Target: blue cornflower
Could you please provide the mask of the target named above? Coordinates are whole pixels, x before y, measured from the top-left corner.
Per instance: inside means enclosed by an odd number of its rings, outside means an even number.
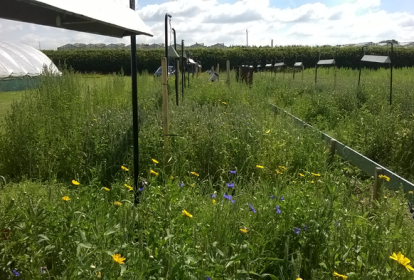
[[[231,175],[232,174],[236,174],[236,171],[232,170],[230,170]]]
[[[285,200],[283,196],[279,198],[282,200],[280,201],[284,201]]]
[[[250,204],[249,206],[251,211],[256,214],[256,211],[252,205]]]
[[[235,200],[231,200],[231,203],[235,203]]]
[[[336,226],[338,226],[339,228],[340,224],[336,221],[335,222]]]
[[[140,188],[139,187],[139,191],[142,192],[144,189],[144,187]]]
[[[303,228],[306,232],[307,231],[309,230],[309,227],[306,225],[304,225]]]
[[[233,182],[229,183],[226,184],[228,188],[234,188],[235,186]]]
[[[180,182],[179,185],[179,187],[183,187],[184,186],[183,182]]]
[[[211,277],[206,277],[206,280],[211,280]]]
[[[270,198],[273,199],[275,198],[275,195],[271,195]]]
[[[16,276],[20,276],[19,272],[17,270],[13,270],[14,275]]]
[[[215,197],[216,199],[216,195],[212,193],[211,192],[210,197],[214,199]]]
[[[295,226],[294,231],[295,234],[299,234],[301,231],[301,229],[297,227],[296,228]]]
[[[277,214],[281,214],[281,210],[279,208],[279,204],[278,206],[277,204],[276,209]]]
[[[232,195],[229,195],[223,194],[223,197],[229,200],[232,200]]]

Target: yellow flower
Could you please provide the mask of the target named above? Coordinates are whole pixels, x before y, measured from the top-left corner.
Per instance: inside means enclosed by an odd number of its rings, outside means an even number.
[[[110,191],[110,189],[106,187],[104,187],[105,192],[106,191]]]
[[[127,167],[123,166],[121,166],[121,169],[125,171],[129,171],[129,169]]]
[[[244,228],[240,229],[240,233],[241,232],[245,234],[247,234],[248,230],[246,229],[242,229]]]
[[[215,204],[216,204],[216,200],[214,199],[212,199],[212,203]]]
[[[283,172],[281,172],[278,170],[276,170],[277,174],[283,174]]]
[[[151,169],[150,172],[152,174],[156,176],[158,176],[159,173],[156,172]]]
[[[96,276],[97,278],[101,278],[101,272],[99,271]]]
[[[299,277],[297,278],[295,279],[297,280],[303,280],[303,279]]]
[[[312,179],[311,183],[313,184],[314,182]]]
[[[187,217],[191,218],[194,216],[192,215],[185,210],[183,210],[182,213],[183,216],[187,216]]]
[[[285,171],[287,168],[284,166],[278,166],[278,167],[281,171]]]
[[[257,165],[256,164],[256,168],[258,168],[263,169],[264,167],[265,166]]]
[[[385,179],[388,183],[390,180],[390,178],[388,176],[384,175],[381,175],[377,176],[381,179]]]
[[[172,176],[170,176],[170,180],[174,180],[174,177]]]
[[[116,202],[115,200],[114,205],[118,206],[122,206],[122,203],[117,201]]]
[[[80,185],[80,183],[78,181],[74,180],[72,180],[71,183],[76,186]]]
[[[347,279],[347,276],[339,274],[340,273],[335,272],[334,271],[333,276],[339,277],[343,279]]]
[[[152,158],[152,162],[156,164],[160,163],[155,159]]]
[[[195,172],[191,172],[191,174],[197,177],[199,177],[199,174]]]
[[[133,191],[133,188],[130,186],[126,184],[123,185],[131,191]]]
[[[414,192],[412,191],[407,192],[410,194],[414,194]]]
[[[66,201],[70,201],[70,198],[68,196],[64,196],[63,198],[62,196],[62,200]]]
[[[384,196],[385,199],[387,199],[387,196]]]
[[[317,173],[313,173],[311,172],[312,175],[316,177],[320,177],[321,175]]]
[[[404,256],[401,252],[398,252],[398,254],[394,253],[390,257],[390,258],[396,260],[399,264],[403,265],[410,273],[410,271],[414,271],[414,268],[409,265],[410,261],[409,259]]]
[[[222,104],[227,105],[227,103],[223,101]]]
[[[305,175],[301,173],[299,173],[300,177],[304,177]]]
[[[113,260],[119,264],[124,264],[124,260],[125,262],[126,258],[122,257],[121,254],[116,254],[112,255]]]
[[[97,119],[92,119],[95,121],[97,121]]]
[[[269,134],[271,130],[270,129],[266,131],[266,134]]]

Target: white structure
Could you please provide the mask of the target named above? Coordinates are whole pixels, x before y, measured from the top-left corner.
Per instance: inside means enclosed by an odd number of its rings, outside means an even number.
[[[44,54],[40,51],[30,46],[19,43],[14,43],[0,42],[0,80],[6,79],[28,77],[35,77],[44,73],[44,71],[60,75],[61,73],[52,61]]]

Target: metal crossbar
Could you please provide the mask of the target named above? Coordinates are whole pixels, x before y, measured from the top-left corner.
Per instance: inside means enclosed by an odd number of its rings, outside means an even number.
[[[390,190],[397,191],[402,187],[405,192],[414,191],[414,184],[405,179],[368,158],[333,138],[317,129],[293,115],[279,107],[275,105],[270,103],[274,111],[279,111],[289,116],[293,119],[295,123],[303,127],[308,127],[312,129],[321,135],[322,140],[329,144],[333,141],[335,142],[334,150],[336,154],[340,156],[352,164],[359,168],[367,174],[371,176],[375,176],[376,172],[376,168],[382,168],[382,175],[385,175],[390,178],[390,181],[385,181],[384,183]]]

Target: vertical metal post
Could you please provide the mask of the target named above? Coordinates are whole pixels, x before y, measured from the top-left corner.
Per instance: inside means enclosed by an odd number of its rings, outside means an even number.
[[[317,65],[315,65],[315,86],[317,82]]]
[[[184,41],[183,39],[181,43],[181,47],[182,53],[181,51],[182,63],[181,62],[182,72],[182,100],[184,97],[184,85],[185,87],[184,78],[185,74],[184,69],[185,69],[184,62]]]
[[[172,16],[167,13],[165,15],[165,56],[167,59],[167,70],[168,68],[168,24],[167,20],[169,16],[171,18]]]
[[[364,50],[365,46],[364,45],[361,49],[361,54],[362,56],[360,61],[359,62],[359,75],[358,82],[358,86],[360,86],[360,80],[362,68],[362,63],[361,61],[364,54]]]
[[[393,66],[392,62],[393,58],[393,42],[391,42],[391,46],[390,63],[390,105],[392,105],[392,88],[393,74],[393,70],[392,72]]]
[[[131,73],[132,101],[133,137],[133,150],[134,172],[134,204],[138,204],[139,202],[138,180],[139,176],[139,149],[138,132],[139,134],[138,125],[138,109],[137,86],[137,66],[136,43],[136,35],[132,35],[130,40],[131,44]],[[130,8],[135,11],[135,0],[130,0]]]
[[[175,58],[175,82],[176,100],[176,104],[178,107],[178,66],[177,68],[178,62],[178,58]],[[173,33],[174,37],[174,49],[177,53],[176,36],[176,32],[174,28],[172,28]]]

